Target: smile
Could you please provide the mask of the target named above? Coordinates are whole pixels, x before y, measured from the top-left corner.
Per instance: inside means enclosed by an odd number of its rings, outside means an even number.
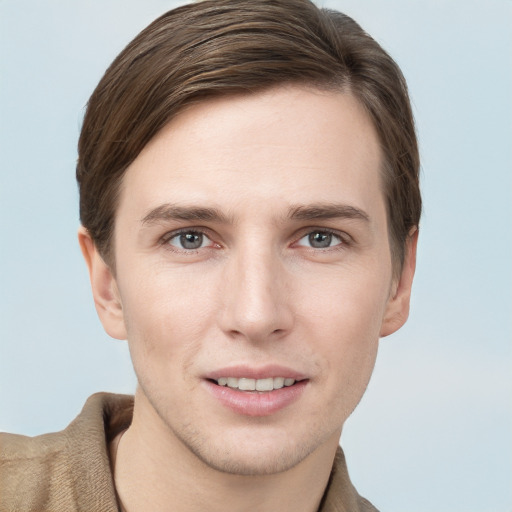
[[[277,377],[272,377],[260,379],[248,378],[222,377],[215,380],[219,386],[226,386],[233,389],[237,389],[241,391],[255,391],[266,392],[291,386],[297,381],[291,378]]]
[[[297,374],[297,378],[287,377],[273,377],[259,378],[243,377],[213,377],[203,380],[205,388],[219,403],[238,415],[257,417],[267,416],[277,413],[298,401],[308,387],[310,380]]]

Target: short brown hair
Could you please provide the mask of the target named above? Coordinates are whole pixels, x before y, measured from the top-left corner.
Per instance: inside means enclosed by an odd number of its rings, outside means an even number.
[[[378,134],[383,152],[383,187],[387,206],[390,242],[395,271],[402,267],[405,243],[412,228],[418,225],[421,212],[421,199],[419,187],[419,157],[413,118],[405,80],[396,63],[355,21],[340,12],[318,8],[308,0],[208,0],[183,6],[167,12],[144,29],[119,55],[107,70],[89,100],[79,141],[77,176],[80,193],[80,218],[106,262],[113,267],[112,241],[119,190],[124,172],[144,147],[178,112],[188,105],[214,96],[255,92],[281,84],[301,84],[323,89],[350,92],[366,109]]]

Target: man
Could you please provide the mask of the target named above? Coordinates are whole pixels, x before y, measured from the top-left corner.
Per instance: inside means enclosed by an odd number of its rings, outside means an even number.
[[[374,366],[379,337],[394,333],[407,319],[421,204],[418,183],[418,152],[405,81],[393,60],[351,19],[339,13],[320,10],[306,0],[211,0],[178,8],[162,16],[141,33],[114,61],[89,100],[80,139],[77,177],[80,189],[80,243],[89,272],[96,308],[106,332],[114,338],[127,339],[138,382],[135,398],[102,394],[91,396],[80,416],[63,432],[32,438],[2,435],[1,510],[224,510],[375,510],[351,485],[339,443],[343,424],[362,396]]]

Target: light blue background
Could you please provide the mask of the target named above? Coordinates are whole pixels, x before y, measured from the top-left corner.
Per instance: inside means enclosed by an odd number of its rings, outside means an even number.
[[[373,380],[357,411],[347,423],[342,439],[355,487],[384,511],[467,512],[512,511],[512,0],[433,0],[420,2],[408,0],[333,0],[320,3],[349,13],[395,57],[409,82],[421,144],[425,206],[411,319],[398,334],[383,340]],[[160,0],[91,0],[84,2],[65,0],[0,0],[0,429],[32,435],[62,429],[77,414],[86,397],[97,390],[132,392],[135,384],[125,343],[108,339],[96,318],[85,268],[75,239],[78,225],[77,194],[74,178],[77,138],[86,101],[108,64],[130,39],[151,20],[178,3]]]

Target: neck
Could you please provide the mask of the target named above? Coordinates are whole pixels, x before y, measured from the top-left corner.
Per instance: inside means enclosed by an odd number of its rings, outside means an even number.
[[[327,485],[339,437],[335,437],[322,445],[295,466],[277,474],[247,476],[222,472],[208,466],[197,457],[167,428],[156,414],[144,405],[140,407],[136,396],[133,420],[129,429],[115,441],[113,453],[114,480],[122,508],[125,512],[135,512],[141,510],[164,511],[170,509],[179,512],[190,512],[203,509],[213,512],[225,512],[227,505],[231,510],[258,512],[274,511],[287,512],[313,512],[317,510]]]

